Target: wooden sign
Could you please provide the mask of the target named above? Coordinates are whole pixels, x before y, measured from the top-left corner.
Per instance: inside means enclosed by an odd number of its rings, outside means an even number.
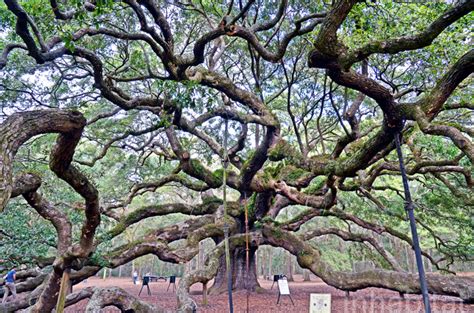
[[[280,295],[290,295],[289,287],[288,285],[288,281],[285,279],[279,279],[278,282],[278,284]]]
[[[277,302],[278,305],[280,301],[280,297],[284,295],[288,296],[290,299],[292,304],[294,305],[294,303],[291,297],[289,289],[288,282],[286,278],[280,278],[278,281],[279,292]]]
[[[331,313],[331,294],[312,294],[314,293],[310,294],[310,308],[309,313]]]

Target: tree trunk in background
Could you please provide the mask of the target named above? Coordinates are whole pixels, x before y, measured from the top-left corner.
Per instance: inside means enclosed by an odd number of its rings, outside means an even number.
[[[258,273],[258,268],[260,264],[260,262],[257,257],[256,251],[255,249],[254,256],[254,260],[255,266],[254,264],[255,269],[255,273],[257,281],[258,281],[259,276]]]
[[[407,259],[409,271],[413,273],[417,272],[417,267],[413,249],[412,249],[406,245],[405,248],[406,246]]]
[[[353,258],[351,246],[349,246],[347,250],[348,250],[348,255],[350,263],[351,269],[353,272],[354,270],[354,258]]]
[[[263,277],[263,279],[268,279],[267,276],[267,272],[265,266],[267,264],[266,255],[266,251],[262,249],[260,249],[257,253],[257,255],[259,258],[258,270],[257,275],[262,275]]]
[[[133,277],[133,273],[135,272],[135,260],[132,260],[132,270],[130,276],[131,277]]]
[[[303,281],[311,281],[310,278],[310,271],[306,269],[303,269]]]
[[[208,294],[207,282],[202,284],[203,286],[203,292],[202,290],[203,298],[203,303],[201,304],[206,305],[208,304],[208,302],[207,294]]]
[[[239,247],[231,251],[231,261],[233,284],[233,290],[246,290],[255,291],[257,287],[260,287],[257,278],[255,257],[256,259],[256,249],[250,249],[249,254],[249,274],[246,270],[246,252],[244,247]],[[225,255],[220,256],[218,271],[213,285],[210,289],[209,294],[214,295],[227,291],[227,279],[226,268]]]
[[[105,280],[107,277],[107,268],[104,268],[103,271],[103,275],[102,279]]]
[[[268,276],[269,280],[272,280],[274,275],[273,272],[273,249],[269,247],[268,250]]]
[[[393,250],[393,254],[396,260],[397,260],[401,267],[409,271],[409,268],[405,267],[406,262],[405,259],[405,253],[403,253],[404,249],[403,250],[403,246],[400,241],[395,238],[391,238],[391,240],[393,244],[394,249]]]
[[[411,272],[411,265],[409,256],[408,247],[405,246],[403,250],[404,252],[404,261],[406,268],[408,272]]]
[[[293,272],[293,267],[292,256],[290,253],[286,253],[286,265],[287,269],[286,274],[288,281],[294,281]]]
[[[423,258],[423,259],[425,262],[425,266],[426,272],[432,272],[433,270],[433,266],[431,262],[426,258]],[[429,249],[428,252],[431,255],[433,255],[433,250],[431,249]]]

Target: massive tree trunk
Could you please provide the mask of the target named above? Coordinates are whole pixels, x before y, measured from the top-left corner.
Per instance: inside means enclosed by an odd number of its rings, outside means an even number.
[[[232,285],[233,290],[247,290],[254,291],[260,286],[257,279],[256,266],[256,248],[250,248],[249,255],[249,271],[247,274],[246,265],[246,252],[244,247],[238,247],[231,251],[231,263],[233,284]],[[214,283],[209,292],[211,294],[216,294],[224,292],[227,290],[227,273],[226,268],[225,255],[222,255],[219,260],[219,267],[215,278]]]

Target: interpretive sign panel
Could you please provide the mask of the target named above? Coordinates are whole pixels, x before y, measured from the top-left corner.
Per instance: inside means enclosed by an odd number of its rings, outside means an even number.
[[[310,308],[309,312],[312,313],[331,313],[331,294],[310,294]]]
[[[285,279],[280,279],[279,281],[278,279],[278,284],[280,295],[290,295],[289,287],[288,285],[288,281]]]

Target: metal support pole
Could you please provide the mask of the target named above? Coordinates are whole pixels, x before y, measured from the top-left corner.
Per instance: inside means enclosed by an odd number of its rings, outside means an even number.
[[[416,226],[416,222],[414,214],[414,205],[412,201],[407,176],[404,164],[400,141],[400,133],[396,132],[395,137],[396,148],[398,156],[400,169],[404,188],[405,200],[405,209],[408,214],[413,242],[413,246],[415,253],[416,261],[419,275],[420,285],[422,293],[425,311],[427,313],[431,313],[429,298],[423,263],[417,230]]]
[[[228,293],[229,313],[233,313],[233,307],[232,288],[232,270],[230,261],[229,240],[228,242],[229,231],[229,227],[227,223],[225,223],[224,226],[225,243],[226,257],[226,261],[227,281]]]
[[[228,159],[227,143],[228,131],[228,121],[226,118],[225,123],[224,141],[223,164],[223,198],[224,220],[224,238],[226,266],[228,292],[229,312],[233,313],[232,285],[232,266],[230,260],[229,234],[229,226],[227,223],[228,216],[227,213],[227,196],[226,187]]]
[[[245,231],[246,245],[245,249],[246,255],[246,312],[248,313],[249,311],[249,288],[248,284],[250,280],[249,274],[250,268],[249,261],[250,263],[250,257],[249,252],[250,254],[249,237],[249,226],[248,207],[248,203],[247,194],[248,193],[244,192],[245,218]]]

